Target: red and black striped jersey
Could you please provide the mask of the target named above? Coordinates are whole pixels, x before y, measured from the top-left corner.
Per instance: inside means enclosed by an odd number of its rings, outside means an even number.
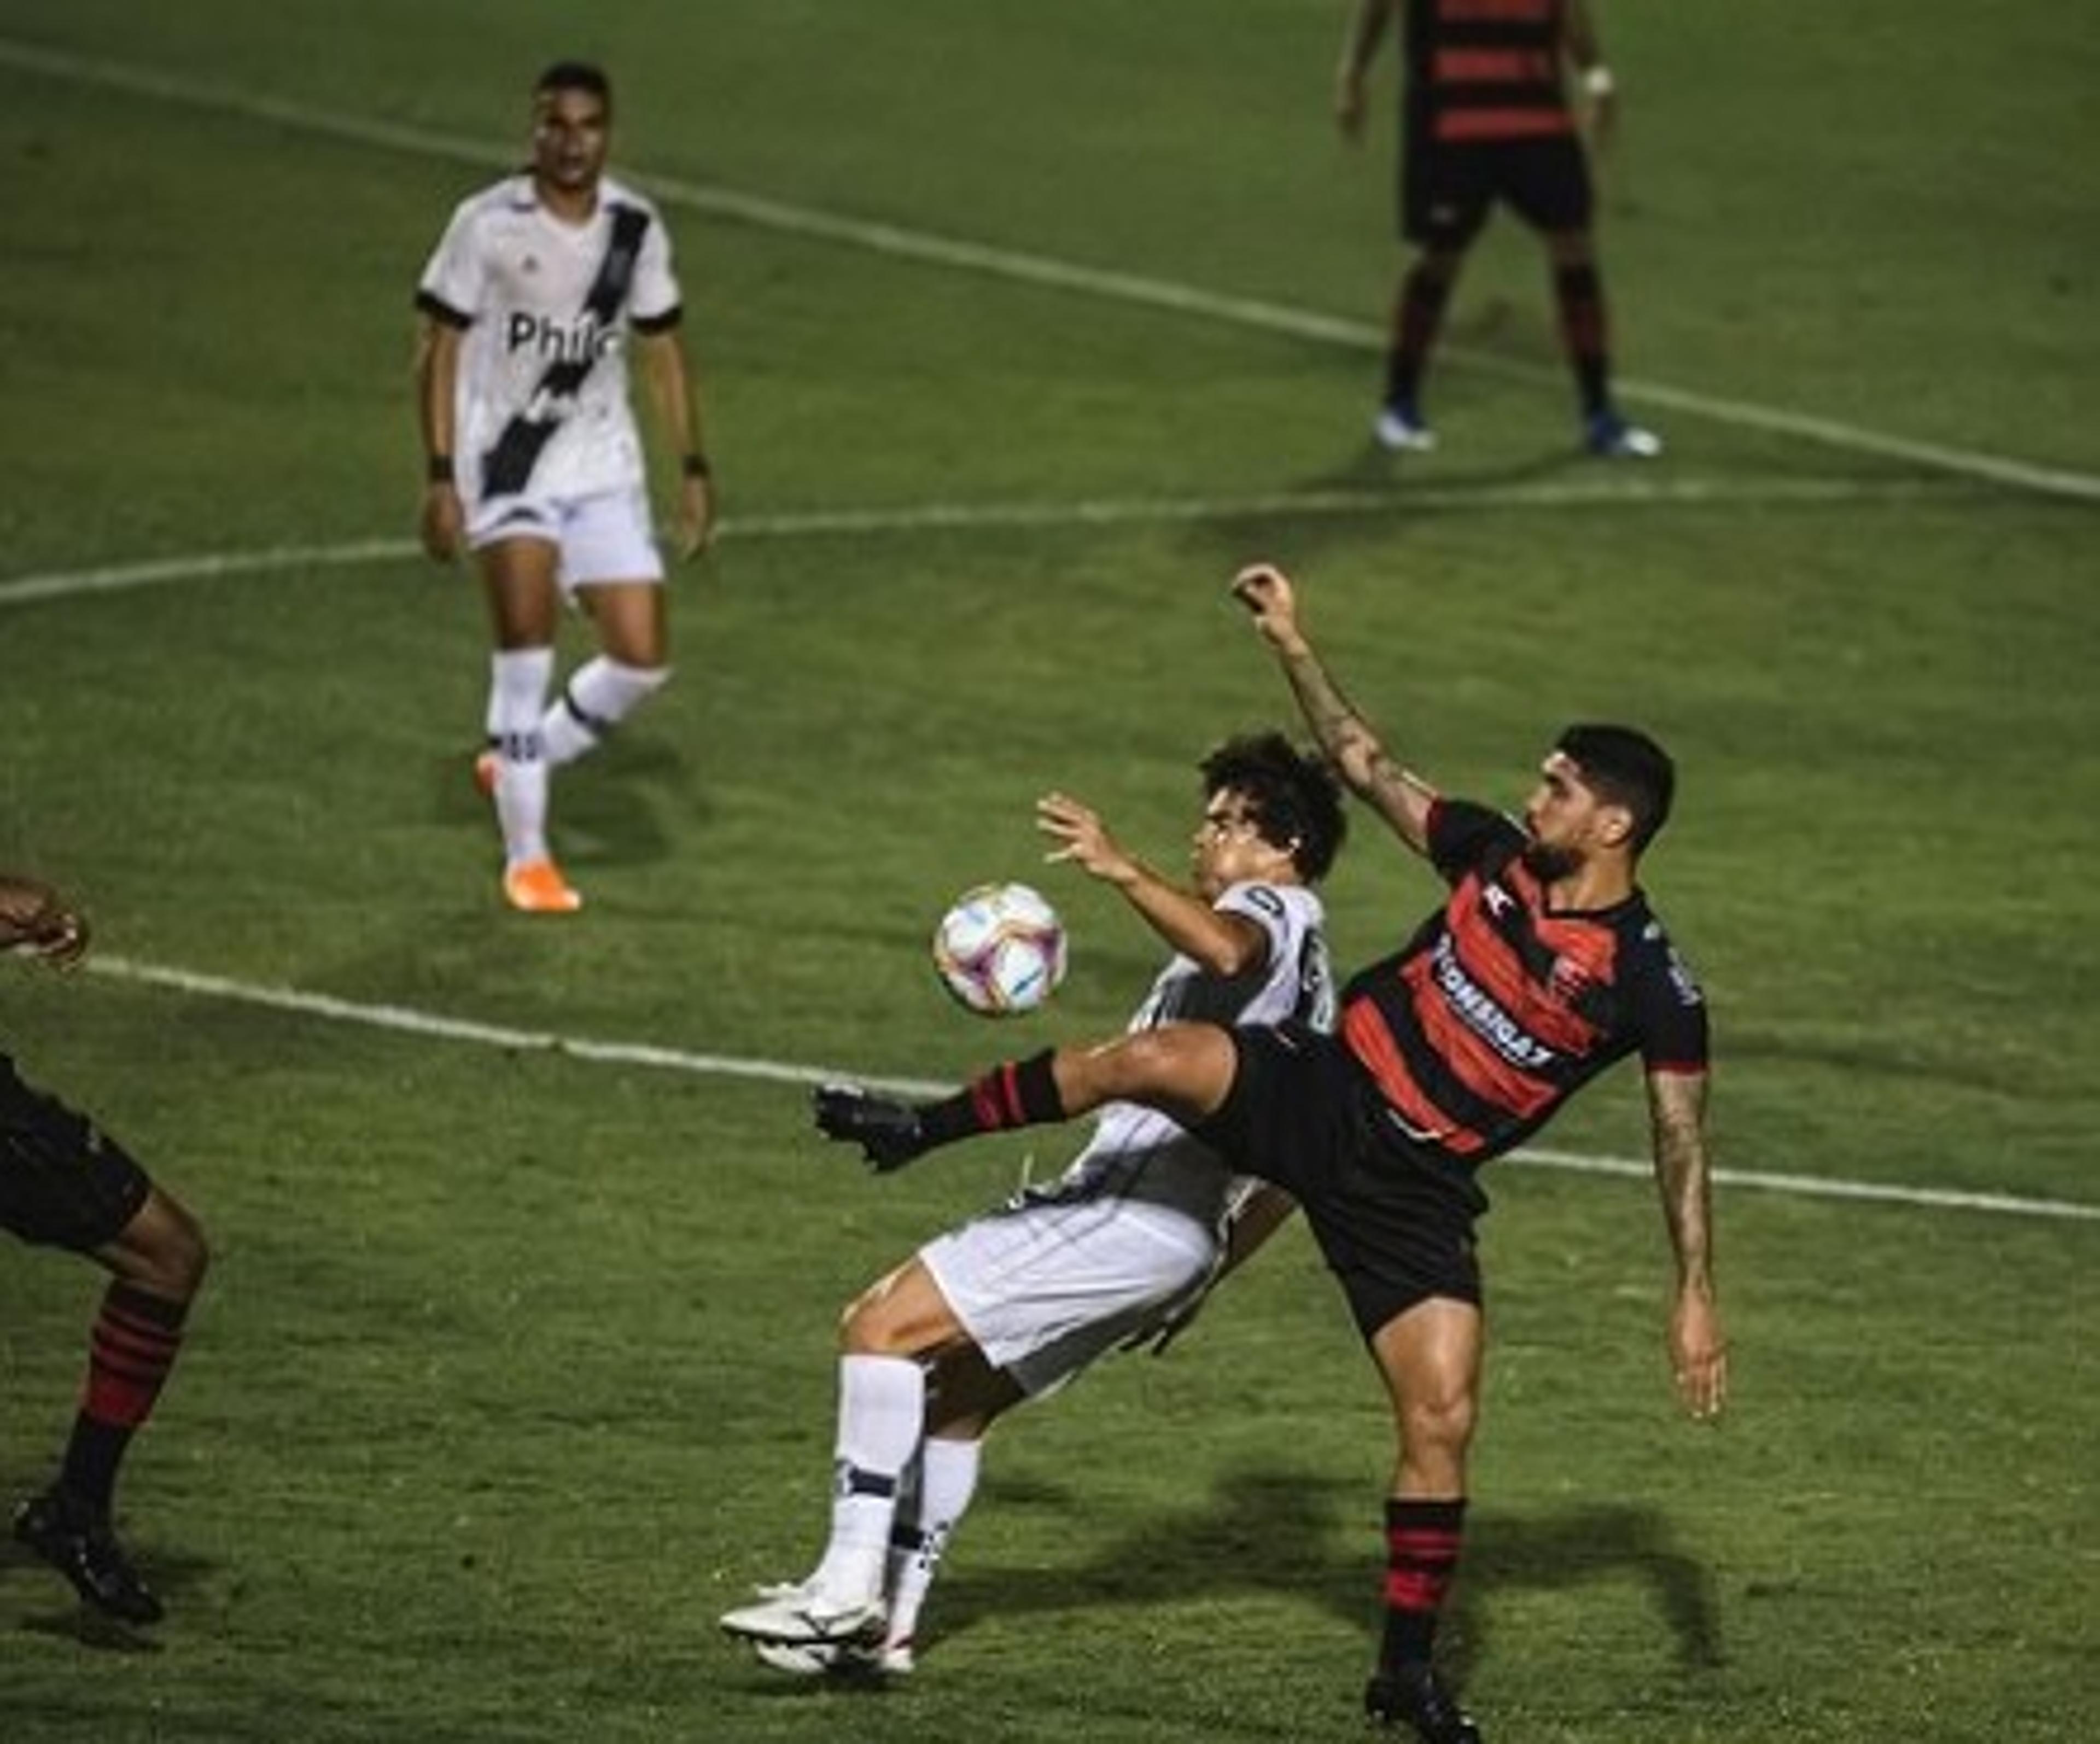
[[[1480,1163],[1533,1135],[1569,1096],[1617,1060],[1638,1052],[1649,1072],[1703,1073],[1708,1064],[1708,1028],[1703,996],[1640,891],[1604,911],[1560,912],[1548,907],[1543,886],[1521,861],[1525,833],[1507,816],[1469,802],[1439,799],[1429,816],[1430,856],[1453,894],[1401,951],[1364,969],[1345,987],[1340,1033],[1407,1136],[1462,1163]]]
[[[1414,137],[1458,144],[1570,134],[1574,126],[1564,91],[1562,63],[1564,0],[1408,0],[1403,39],[1410,118]]]

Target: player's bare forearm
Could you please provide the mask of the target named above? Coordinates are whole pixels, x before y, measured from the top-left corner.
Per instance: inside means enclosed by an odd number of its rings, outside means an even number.
[[[1427,853],[1428,815],[1436,797],[1434,789],[1388,756],[1376,734],[1329,674],[1298,621],[1295,585],[1286,574],[1272,564],[1257,563],[1242,569],[1231,585],[1232,596],[1251,614],[1257,632],[1274,651],[1316,741],[1347,786],[1374,809],[1413,850]]]
[[[1120,846],[1092,807],[1063,793],[1051,793],[1036,802],[1037,829],[1057,844],[1045,856],[1050,862],[1074,863],[1089,875],[1116,888],[1142,920],[1169,946],[1215,974],[1234,974],[1260,964],[1266,953],[1266,934],[1245,916],[1222,915],[1193,892],[1174,883]]]
[[[1344,79],[1361,80],[1375,57],[1393,13],[1396,0],[1358,0],[1345,33],[1339,69]]]
[[[456,426],[455,394],[460,344],[458,330],[448,324],[426,317],[421,326],[417,360],[417,401],[420,431],[428,465],[420,517],[420,534],[425,550],[435,561],[448,562],[458,554],[464,529],[464,512],[454,479]]]
[[[678,456],[699,456],[704,453],[699,418],[698,396],[693,387],[690,364],[682,338],[676,329],[644,336],[641,342],[655,409],[664,438]]]
[[[1688,1408],[1696,1418],[1710,1419],[1718,1414],[1727,1397],[1727,1348],[1718,1311],[1714,1272],[1710,1168],[1705,1133],[1706,1080],[1702,1074],[1656,1072],[1648,1077],[1655,1163],[1665,1221],[1676,1264],[1677,1284],[1669,1318],[1668,1337],[1674,1381]]]
[[[1392,13],[1393,0],[1360,0],[1348,27],[1335,77],[1335,108],[1337,122],[1345,139],[1353,143],[1361,137],[1365,113],[1364,86],[1366,72],[1377,54]]]
[[[1278,649],[1278,660],[1301,712],[1322,751],[1350,790],[1374,809],[1411,848],[1426,853],[1428,816],[1434,791],[1390,755],[1367,721],[1343,694],[1310,646],[1301,638],[1294,650]]]
[[[700,426],[698,395],[693,383],[690,360],[679,332],[675,328],[642,337],[642,353],[660,428],[676,453],[680,475],[677,545],[681,556],[690,558],[705,546],[711,535],[716,514],[715,497]]]
[[[1137,878],[1123,885],[1123,894],[1137,914],[1166,944],[1212,974],[1229,978],[1265,965],[1268,938],[1257,925],[1242,916],[1221,913],[1194,894],[1171,883],[1140,862]]]
[[[420,326],[417,369],[419,429],[426,456],[451,457],[454,453],[457,380],[460,345],[459,331],[449,324],[426,317]]]
[[[1664,1072],[1650,1075],[1652,1135],[1657,1178],[1681,1287],[1712,1291],[1710,1176],[1704,1128],[1706,1079],[1701,1074]]]

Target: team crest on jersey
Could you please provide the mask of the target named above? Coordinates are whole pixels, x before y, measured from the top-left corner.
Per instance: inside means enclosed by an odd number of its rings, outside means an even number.
[[[1556,956],[1549,970],[1548,987],[1552,996],[1563,1004],[1573,1004],[1595,982],[1588,967],[1565,955]]]

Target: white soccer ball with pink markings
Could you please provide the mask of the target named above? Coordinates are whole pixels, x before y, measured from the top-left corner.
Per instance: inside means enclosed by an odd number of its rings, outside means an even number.
[[[1052,904],[1034,888],[1017,882],[982,884],[963,893],[942,917],[931,943],[934,964],[942,983],[959,1004],[979,1016],[1001,1017],[1027,1013],[1040,1006],[1062,982],[1067,965],[1067,938],[1062,922]]]

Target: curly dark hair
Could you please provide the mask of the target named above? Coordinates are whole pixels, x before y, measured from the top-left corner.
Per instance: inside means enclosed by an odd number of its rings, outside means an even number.
[[[1206,796],[1227,788],[1245,797],[1250,815],[1264,841],[1289,851],[1295,868],[1308,884],[1318,882],[1330,869],[1345,839],[1347,825],[1339,784],[1326,762],[1316,753],[1299,752],[1282,732],[1273,731],[1237,735],[1213,749],[1198,764]]]

